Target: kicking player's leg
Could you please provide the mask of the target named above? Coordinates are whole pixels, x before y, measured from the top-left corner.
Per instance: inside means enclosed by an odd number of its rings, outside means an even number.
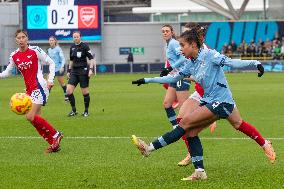
[[[274,163],[276,159],[276,154],[274,150],[270,141],[264,139],[257,129],[253,126],[246,122],[242,119],[238,110],[237,107],[235,107],[232,113],[227,119],[234,128],[240,131],[248,136],[252,139],[256,141],[256,143],[264,149],[266,155],[269,159],[271,163]]]
[[[176,114],[174,108],[172,108],[172,105],[176,98],[177,98],[176,95],[176,90],[175,88],[170,86],[171,87],[168,87],[164,100],[163,104],[166,112],[167,117],[173,128],[177,126]]]
[[[177,120],[178,124],[179,124],[181,119],[186,113],[190,113],[194,111],[195,109],[199,107],[199,102],[192,98],[188,98],[182,105],[179,111],[179,115],[178,113]],[[186,157],[177,164],[180,166],[186,166],[190,164],[191,160],[191,158],[189,146],[188,142],[187,137],[185,134],[182,138],[184,141],[187,147],[188,151],[188,153]]]
[[[159,149],[179,140],[185,133],[186,130],[195,128],[204,127],[212,123],[218,119],[218,117],[209,110],[206,106],[201,106],[203,107],[198,107],[194,112],[187,114],[184,117],[181,121],[181,124],[176,127],[176,128],[160,137],[159,138],[148,145],[145,145],[145,144],[144,140],[142,145],[142,140],[138,140],[134,135],[133,137],[133,142],[144,156],[145,152],[148,156],[151,153],[149,152]]]
[[[195,170],[192,175],[182,179],[183,180],[185,181],[190,180],[190,181],[195,180],[202,180],[207,178],[203,162],[203,148],[200,140],[198,136],[198,135],[206,126],[205,127],[201,127],[193,129],[189,129],[186,133],[187,138],[192,158],[192,163],[195,169]]]

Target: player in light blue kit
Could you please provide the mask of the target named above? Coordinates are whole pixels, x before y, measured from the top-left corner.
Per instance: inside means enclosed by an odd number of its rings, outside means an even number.
[[[167,90],[163,103],[167,117],[173,128],[174,128],[178,125],[179,119],[177,119],[175,110],[173,110],[177,107],[181,107],[184,102],[188,99],[189,95],[190,82],[186,80],[180,80],[174,83],[169,83],[168,86]],[[179,43],[175,38],[173,27],[167,24],[162,26],[162,34],[163,38],[166,42],[166,63],[165,68],[163,68],[161,73],[160,75],[161,77],[169,74],[169,68],[180,68],[186,61],[186,59],[182,54],[180,50],[180,45]],[[188,152],[186,159],[189,163],[190,161],[190,152]],[[188,146],[187,141],[185,137],[183,137],[183,141],[184,140],[186,145]],[[179,66],[174,66],[178,62]],[[173,70],[176,71],[178,70]]]
[[[173,128],[178,124],[176,118],[176,114],[173,107],[175,102],[176,98],[180,107],[187,98],[188,98],[189,94],[189,92],[190,82],[185,80],[180,80],[174,83],[170,83],[165,96],[163,104],[169,121],[172,124]],[[167,24],[161,27],[163,39],[166,41],[166,57],[167,63],[171,64],[170,65],[166,65],[166,68],[162,69],[160,76],[163,76],[165,71],[167,70],[167,66],[171,68],[176,62],[184,62],[187,60],[186,59],[182,54],[180,50],[180,46],[178,41],[175,38],[173,27]],[[179,61],[182,60],[184,61]]]
[[[160,137],[148,145],[142,140],[133,135],[132,138],[134,143],[144,156],[149,156],[151,152],[158,149],[175,142],[185,134],[191,130],[196,129],[201,129],[220,119],[227,119],[234,128],[246,134],[258,143],[263,149],[270,162],[274,163],[276,159],[276,154],[270,141],[264,139],[257,129],[242,119],[234,101],[222,68],[225,65],[233,67],[242,67],[251,65],[255,65],[259,71],[258,76],[260,77],[264,74],[264,70],[260,62],[253,60],[233,60],[213,50],[201,48],[202,44],[195,29],[182,33],[180,38],[181,50],[186,57],[192,57],[192,59],[188,60],[180,72],[172,76],[170,75],[163,77],[145,78],[134,81],[131,83],[139,85],[147,83],[173,83],[184,78],[191,77],[204,88],[204,95],[201,101],[200,107],[191,112],[184,115],[179,125],[173,130]],[[207,178],[203,164],[203,151],[200,140],[194,137],[189,141],[189,146],[192,157],[192,161],[197,165],[194,174],[182,180],[201,180]]]
[[[57,79],[63,90],[65,97],[65,101],[68,101],[68,97],[66,95],[66,85],[64,81],[64,73],[65,57],[64,57],[62,49],[59,46],[57,42],[57,40],[54,36],[50,36],[49,39],[50,48],[48,50],[48,54],[55,63],[55,76]]]

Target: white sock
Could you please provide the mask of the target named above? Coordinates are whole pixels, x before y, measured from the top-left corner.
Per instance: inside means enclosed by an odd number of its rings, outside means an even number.
[[[54,138],[56,138],[59,134],[58,130],[53,137]]]
[[[195,170],[200,172],[204,172],[205,170],[201,168],[197,168],[199,169],[195,169]]]
[[[148,147],[149,151],[154,151],[155,149],[152,143],[150,143]]]
[[[265,143],[262,147],[262,148],[266,147],[269,143],[266,139],[265,142]]]

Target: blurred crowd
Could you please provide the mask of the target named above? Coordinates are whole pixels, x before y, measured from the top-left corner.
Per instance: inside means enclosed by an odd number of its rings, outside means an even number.
[[[254,57],[252,58],[266,59],[270,59],[277,60],[284,59],[284,36],[281,38],[277,36],[272,40],[267,39],[266,41],[262,41],[261,38],[257,43],[253,40],[251,40],[249,44],[244,41],[238,46],[236,45],[234,41],[233,42],[232,40],[230,44],[225,43],[222,48],[222,53],[225,54],[230,57],[236,57],[249,58]]]

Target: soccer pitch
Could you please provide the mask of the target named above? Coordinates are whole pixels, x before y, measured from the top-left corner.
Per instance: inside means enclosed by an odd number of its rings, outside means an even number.
[[[131,85],[131,81],[143,77],[150,77],[155,75],[141,74],[98,75],[90,80],[90,117],[85,118],[80,115],[70,118],[66,117],[70,110],[70,105],[64,101],[63,93],[56,80],[47,104],[42,110],[42,116],[57,128],[65,134],[61,144],[62,150],[58,153],[44,155],[44,150],[49,146],[38,135],[32,125],[27,122],[23,116],[18,116],[9,110],[9,99],[16,92],[24,92],[24,83],[21,77],[9,78],[1,81],[0,105],[0,152],[0,172],[1,188],[59,188],[166,188],[170,189],[175,188],[283,188],[284,176],[283,172],[284,142],[284,100],[283,73],[267,73],[261,78],[257,78],[256,73],[235,73],[226,75],[234,97],[243,119],[256,126],[263,135],[271,140],[277,153],[277,161],[273,166],[269,163],[263,151],[255,142],[233,128],[225,121],[218,121],[216,132],[211,135],[208,128],[200,134],[204,150],[204,161],[208,180],[193,182],[186,182],[179,179],[190,175],[194,169],[192,165],[185,167],[178,167],[177,163],[185,157],[187,151],[182,140],[153,153],[147,158],[143,158],[132,143],[130,138],[133,133],[149,142],[172,128],[166,118],[162,104],[165,91],[160,84],[151,84],[140,86]],[[83,98],[78,86],[75,93],[77,108],[81,115],[83,109]]]

